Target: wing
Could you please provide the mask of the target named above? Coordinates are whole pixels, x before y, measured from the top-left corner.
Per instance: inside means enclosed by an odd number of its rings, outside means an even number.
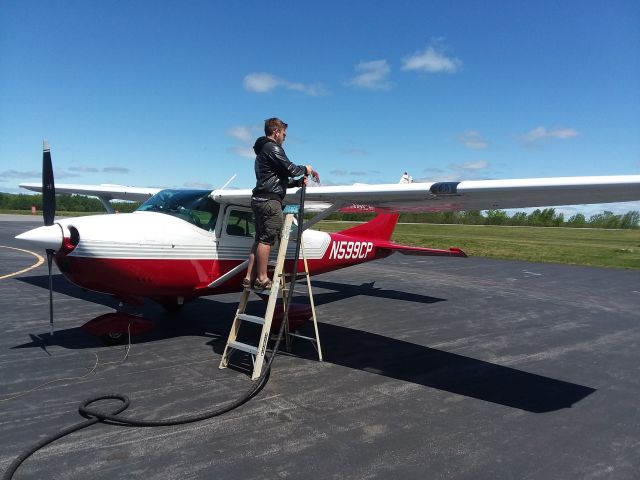
[[[135,187],[116,185],[92,185],[70,184],[56,184],[55,189],[56,193],[71,194],[78,194],[97,197],[108,201],[113,199],[143,202],[161,190],[160,188],[149,188]],[[39,183],[20,183],[19,187],[38,192],[42,192],[42,185]]]
[[[640,175],[621,176],[565,177],[449,182],[314,187],[306,187],[305,211],[321,211],[330,207],[359,211],[378,210],[392,212],[415,211],[448,211],[501,209],[564,205],[604,203],[640,200]],[[251,189],[238,190],[214,190],[211,195],[217,202],[244,205],[250,205]],[[286,204],[299,203],[299,188],[287,190]]]

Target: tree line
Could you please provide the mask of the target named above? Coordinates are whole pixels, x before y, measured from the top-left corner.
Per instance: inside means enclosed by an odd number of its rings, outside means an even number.
[[[609,211],[593,215],[588,218],[583,214],[578,213],[566,219],[562,212],[557,212],[553,207],[543,209],[536,209],[530,213],[520,211],[510,216],[506,211],[502,210],[447,212],[400,213],[399,222],[412,223],[489,225],[522,226],[594,228],[625,229],[635,229],[640,228],[640,211],[630,211],[624,214],[615,214]],[[335,213],[327,218],[331,220],[348,221],[359,221],[371,219],[376,214]]]
[[[578,213],[566,219],[562,212],[557,212],[553,207],[543,209],[536,209],[530,213],[518,212],[510,216],[503,210],[448,212],[436,212],[404,213],[400,214],[399,222],[414,223],[527,226],[583,227],[619,229],[635,229],[640,228],[640,212],[634,210],[623,214],[615,214],[610,211],[592,215],[588,219],[584,214]],[[98,199],[79,195],[58,195],[56,202],[56,211],[61,212],[103,212],[104,208]],[[0,192],[0,210],[31,211],[33,205],[38,211],[42,211],[42,194],[12,194]],[[331,220],[354,221],[361,221],[373,218],[374,214],[334,213],[327,218]],[[118,211],[124,213],[133,211],[141,204],[136,202],[119,202],[111,201],[112,206]]]
[[[56,195],[56,212],[104,212],[105,210],[101,202],[96,198],[88,197],[80,195]],[[38,211],[42,210],[42,194],[12,194],[0,192],[0,210],[31,211],[32,207],[36,207]],[[111,204],[118,212],[127,213],[134,211],[141,204],[136,202],[120,202],[112,201]]]

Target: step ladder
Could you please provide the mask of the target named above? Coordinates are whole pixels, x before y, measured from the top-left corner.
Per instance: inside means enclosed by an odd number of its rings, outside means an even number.
[[[264,318],[245,313],[250,295],[254,289],[244,289],[231,328],[219,367],[224,370],[229,364],[231,355],[236,351],[242,351],[250,354],[253,362],[253,369],[251,379],[255,380],[260,377],[270,335],[271,326],[278,297],[282,294],[284,311],[283,322],[287,316],[290,294],[290,287],[286,285],[287,277],[291,280],[291,275],[283,273],[287,248],[290,239],[291,229],[295,215],[298,211],[297,206],[288,205],[284,210],[285,216],[275,268],[273,275],[273,283],[270,291]],[[290,350],[290,337],[300,337],[313,341],[321,361],[322,359],[320,343],[307,263],[302,248],[305,270],[295,277],[302,275],[306,276],[309,297],[311,304],[316,338],[307,337],[288,331],[288,320],[285,324],[285,336],[287,343],[287,350]],[[248,322],[262,326],[258,342],[256,346],[236,341],[242,322]],[[302,241],[299,235],[301,248]]]

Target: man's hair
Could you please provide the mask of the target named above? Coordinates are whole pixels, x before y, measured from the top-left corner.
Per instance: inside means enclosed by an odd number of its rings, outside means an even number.
[[[266,136],[272,136],[276,129],[283,130],[287,129],[288,125],[278,118],[270,118],[265,121],[264,131]]]

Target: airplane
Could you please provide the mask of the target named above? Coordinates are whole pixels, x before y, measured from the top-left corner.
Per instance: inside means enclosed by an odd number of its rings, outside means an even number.
[[[45,140],[43,151],[43,184],[23,183],[19,187],[43,193],[43,211],[45,225],[18,235],[17,239],[47,251],[50,280],[52,258],[65,278],[82,288],[112,295],[124,304],[139,305],[148,297],[171,311],[176,311],[187,302],[201,296],[241,291],[249,251],[254,241],[255,225],[250,205],[251,189],[188,190],[129,187],[110,185],[54,185],[50,150]],[[439,249],[401,245],[390,240],[400,212],[481,210],[632,201],[640,199],[640,175],[620,176],[564,177],[422,183],[337,186],[307,186],[304,204],[305,211],[316,215],[302,224],[302,245],[311,276],[383,258],[395,252],[408,255],[467,257],[459,248]],[[98,197],[109,213],[113,213],[110,199],[129,200],[143,202],[136,212],[55,219],[55,193],[80,194]],[[85,324],[86,329],[108,343],[118,341],[128,330],[135,335],[153,327],[148,320],[119,311],[99,317]],[[311,230],[312,226],[336,211],[376,212],[376,216],[368,222],[334,233]],[[300,202],[301,187],[287,190],[285,205]],[[295,245],[291,241],[287,251],[286,270],[292,271]],[[53,335],[53,312],[50,282],[50,322]],[[306,319],[303,311],[293,329]],[[301,259],[297,270],[304,268]]]

